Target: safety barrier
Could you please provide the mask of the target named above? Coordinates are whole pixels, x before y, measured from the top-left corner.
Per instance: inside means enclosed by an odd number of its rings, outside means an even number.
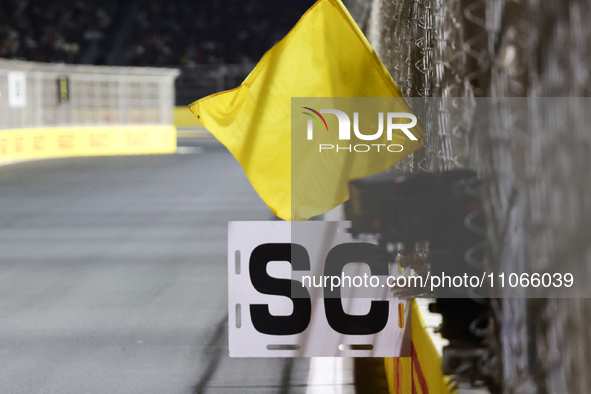
[[[38,158],[96,155],[111,155],[173,153],[176,149],[176,129],[173,125],[174,93],[174,81],[180,72],[176,69],[71,65],[39,63],[0,59],[0,162]]]
[[[23,160],[49,158],[85,156],[156,154],[174,153],[176,149],[176,130],[174,126],[157,125],[153,126],[145,125],[124,125],[120,126],[88,126],[8,129],[0,131],[0,163]]]
[[[458,392],[448,377],[443,375],[441,369],[441,357],[438,353],[429,334],[417,302],[413,300],[411,306],[411,357],[399,358],[385,358],[385,366],[390,394],[452,394]]]

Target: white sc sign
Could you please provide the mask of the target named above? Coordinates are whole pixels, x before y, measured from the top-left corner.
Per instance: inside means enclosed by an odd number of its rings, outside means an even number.
[[[410,357],[410,325],[408,301],[392,298],[388,288],[380,289],[381,297],[364,298],[356,297],[356,289],[335,288],[328,282],[326,286],[313,285],[310,276],[323,277],[339,275],[357,277],[365,275],[383,276],[394,275],[395,267],[372,258],[376,247],[375,242],[355,240],[345,230],[349,222],[308,221],[304,222],[269,221],[265,222],[230,222],[228,233],[229,337],[230,357],[296,357],[300,356],[387,357]]]

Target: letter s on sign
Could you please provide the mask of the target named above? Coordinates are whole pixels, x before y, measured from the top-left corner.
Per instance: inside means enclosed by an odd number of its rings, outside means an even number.
[[[286,243],[268,243],[257,246],[250,255],[249,270],[251,281],[255,289],[263,294],[287,296],[293,301],[293,313],[288,316],[278,316],[270,315],[268,304],[256,304],[250,305],[250,313],[253,325],[256,330],[264,334],[275,335],[292,335],[301,333],[308,327],[311,317],[311,303],[309,291],[298,281],[274,278],[267,274],[267,264],[272,261],[286,261],[291,264],[293,270],[302,271],[310,271],[310,261],[308,253],[302,245]],[[301,294],[294,294],[294,298],[291,297],[292,291],[301,291]]]

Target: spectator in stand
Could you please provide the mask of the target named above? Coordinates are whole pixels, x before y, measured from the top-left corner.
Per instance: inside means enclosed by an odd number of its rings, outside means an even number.
[[[0,3],[0,57],[47,62],[63,62],[74,63],[78,62],[83,51],[89,46],[92,41],[104,38],[107,30],[111,24],[112,18],[119,8],[117,0],[59,0],[55,1],[39,0],[5,0]]]
[[[92,44],[98,40],[112,43],[118,40],[123,40],[128,58],[123,62],[128,65],[145,66],[189,66],[197,64],[248,63],[256,61],[275,43],[284,36],[314,0],[294,0],[287,2],[267,0],[135,0],[130,2],[114,0],[0,0],[0,57],[40,61],[77,63]],[[115,19],[120,21],[118,26],[112,26]],[[119,29],[125,24],[130,24],[128,29]],[[122,7],[128,3],[133,7]]]

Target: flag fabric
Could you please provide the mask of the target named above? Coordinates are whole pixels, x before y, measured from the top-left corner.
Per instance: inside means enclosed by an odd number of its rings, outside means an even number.
[[[287,36],[267,52],[244,82],[238,88],[206,97],[190,105],[191,110],[208,130],[225,145],[241,165],[256,191],[276,215],[286,220],[303,220],[328,211],[348,199],[347,182],[352,179],[384,171],[397,161],[422,146],[419,142],[405,139],[404,153],[395,153],[380,161],[359,159],[354,164],[350,161],[355,155],[342,155],[333,159],[320,155],[312,156],[306,152],[299,152],[298,167],[293,167],[291,129],[291,97],[402,97],[400,91],[384,66],[340,0],[319,0],[304,15]],[[292,183],[292,174],[299,174],[306,170],[306,183],[298,184]],[[301,166],[303,158],[310,158]]]

